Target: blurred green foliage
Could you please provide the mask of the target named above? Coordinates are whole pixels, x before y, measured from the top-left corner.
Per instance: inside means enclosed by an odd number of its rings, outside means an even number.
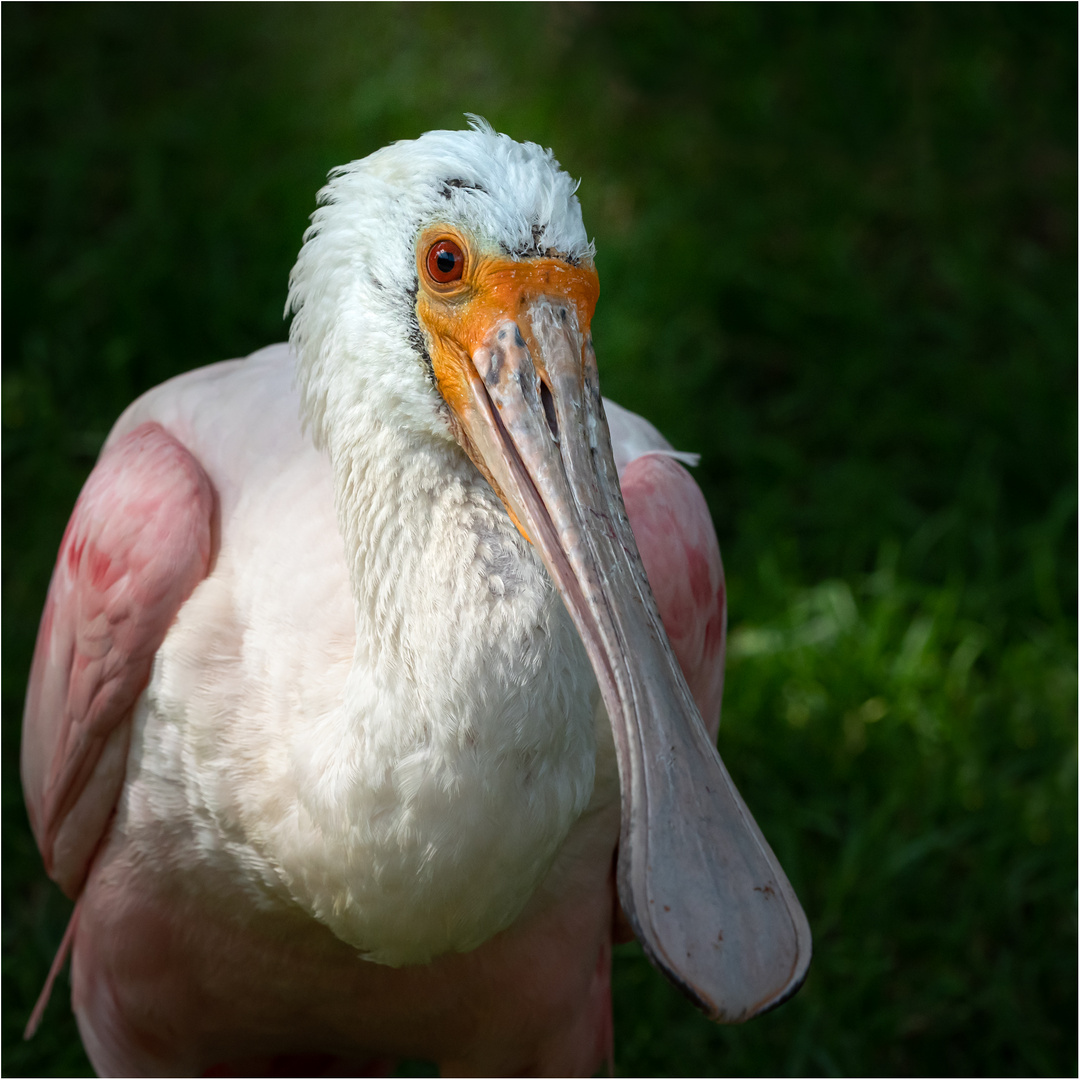
[[[63,931],[68,906],[44,877],[24,816],[17,769],[21,700],[49,571],[67,516],[112,420],[133,396],[172,374],[283,338],[284,285],[317,190],[330,167],[476,111],[513,136],[549,144],[581,183],[580,199],[597,244],[602,295],[594,326],[606,394],[652,418],[679,446],[703,453],[698,476],[714,514],[729,574],[732,631],[722,748],[729,767],[800,894],[815,933],[815,958],[806,987],[780,1010],[737,1030],[710,1026],[627,945],[615,959],[616,1067],[619,1074],[1076,1074],[1076,858],[1076,10],[1075,6],[275,5],[7,5],[3,17],[3,1071],[57,1076],[87,1071],[61,978],[40,1034],[24,1045],[20,1033]]]

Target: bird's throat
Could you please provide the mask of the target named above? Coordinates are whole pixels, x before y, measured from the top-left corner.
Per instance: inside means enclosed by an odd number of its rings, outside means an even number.
[[[335,461],[336,496],[357,614],[356,652],[338,723],[327,734],[327,775],[335,778],[325,805],[349,808],[346,819],[319,822],[323,870],[307,878],[322,881],[321,893],[299,898],[343,938],[377,961],[393,964],[425,962],[444,952],[469,950],[514,921],[538,885],[572,825],[590,801],[595,767],[595,681],[581,642],[544,568],[471,462],[452,444],[400,445],[405,436],[375,424],[348,459]],[[343,786],[341,763],[348,762],[348,781]]]

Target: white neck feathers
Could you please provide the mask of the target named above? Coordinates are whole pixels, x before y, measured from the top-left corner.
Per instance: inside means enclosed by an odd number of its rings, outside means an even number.
[[[352,582],[357,621],[356,655],[342,711],[319,725],[309,779],[318,795],[306,801],[312,825],[300,842],[289,887],[297,899],[372,959],[391,964],[424,962],[445,951],[470,949],[511,923],[525,905],[591,794],[595,764],[595,682],[579,638],[541,563],[513,525],[490,488],[455,445],[395,429],[361,405],[352,412],[359,429],[331,446],[338,513]]]

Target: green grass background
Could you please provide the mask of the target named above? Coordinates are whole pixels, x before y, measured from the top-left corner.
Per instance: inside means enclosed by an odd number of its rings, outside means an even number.
[[[476,111],[513,136],[550,145],[580,185],[586,224],[596,238],[602,294],[594,326],[605,393],[652,418],[679,446],[703,453],[696,475],[712,507],[730,580],[731,652],[720,749],[802,899],[815,934],[815,959],[803,991],[778,1011],[737,1029],[710,1026],[627,945],[615,959],[616,1069],[619,1074],[1077,1074],[1076,529],[1076,31],[1076,6],[226,5],[7,5],[3,6],[3,1072],[52,1075],[87,1071],[61,978],[40,1034],[26,1045],[19,1035],[63,931],[68,905],[45,878],[26,824],[16,768],[22,695],[49,571],[68,513],[113,419],[133,396],[172,374],[282,339],[286,277],[328,168]]]

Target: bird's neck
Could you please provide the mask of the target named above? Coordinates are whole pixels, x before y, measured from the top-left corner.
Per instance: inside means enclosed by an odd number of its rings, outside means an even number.
[[[348,758],[350,769],[348,843],[362,850],[363,867],[334,900],[328,921],[339,935],[385,963],[423,962],[444,951],[472,948],[513,921],[541,879],[571,825],[590,800],[595,762],[595,681],[577,633],[541,564],[482,477],[453,443],[390,426],[372,409],[331,451],[337,506],[356,607],[357,646],[344,704],[347,749],[335,748],[336,760]]]

